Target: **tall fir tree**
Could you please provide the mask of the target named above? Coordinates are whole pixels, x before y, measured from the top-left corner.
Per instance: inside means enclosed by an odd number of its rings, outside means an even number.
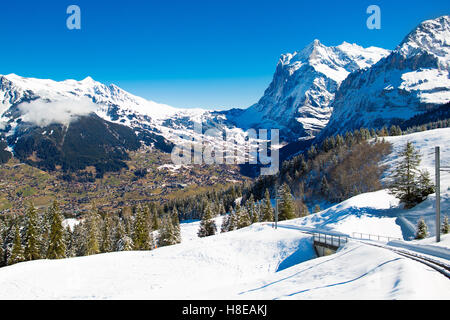
[[[221,233],[224,233],[229,231],[230,225],[230,215],[225,215],[223,218],[221,226]]]
[[[52,212],[51,210],[52,206],[49,206],[43,215],[40,216],[39,222],[40,230],[39,229],[40,237],[40,256],[43,257],[47,257],[47,252],[49,247],[50,231],[52,220]]]
[[[250,215],[246,207],[240,207],[240,209],[241,210],[237,211],[238,222],[237,220],[237,229],[239,229],[247,227],[251,225],[252,223]]]
[[[100,231],[99,227],[100,217],[95,208],[93,207],[88,213],[86,219],[86,238],[85,255],[89,256],[90,255],[94,255],[100,253],[100,246],[99,241],[100,235]]]
[[[31,203],[28,209],[27,209],[25,217],[26,217],[25,222],[26,220],[25,227],[26,229],[25,238],[24,258],[28,261],[40,259],[40,245],[39,241],[40,237],[39,233],[38,218],[35,208]]]
[[[133,239],[134,250],[151,250],[153,246],[153,242],[150,233],[150,227],[148,224],[149,219],[148,218],[149,212],[148,208],[143,209],[139,208],[136,214],[132,239]]]
[[[423,218],[420,218],[417,225],[416,239],[425,239],[428,235],[428,228]]]
[[[268,189],[266,189],[265,194],[264,203],[262,209],[262,221],[267,222],[273,222],[274,220],[274,211],[272,206],[271,203],[270,195]]]
[[[103,220],[102,229],[102,238],[101,247],[100,251],[105,253],[113,251],[112,234],[113,228],[113,224],[112,219],[110,215],[106,214]]]
[[[259,216],[256,211],[256,206],[253,194],[252,193],[247,201],[247,203],[246,208],[251,220],[251,223],[255,223],[259,222]]]
[[[50,209],[51,217],[51,222],[49,238],[49,246],[47,252],[47,259],[61,259],[66,257],[66,247],[64,239],[64,229],[62,223],[62,217],[60,211],[59,205],[55,199]]]
[[[428,195],[432,194],[435,192],[435,188],[433,183],[431,181],[430,175],[428,171],[424,170],[421,170],[419,174],[418,181],[417,183],[422,201],[426,199]]]
[[[296,218],[294,201],[289,187],[286,183],[282,185],[281,192],[281,199],[279,203],[279,221],[288,220]]]
[[[228,231],[233,231],[238,229],[239,215],[238,213],[241,211],[241,206],[237,203],[235,209],[232,210],[232,211],[229,218],[229,226]]]
[[[209,204],[207,204],[204,210],[204,211],[198,232],[198,236],[201,237],[206,237],[210,236],[215,235],[216,231],[216,226],[215,222],[213,218],[213,214],[211,208]]]
[[[123,220],[119,220],[117,225],[116,242],[116,251],[132,251],[134,246],[133,243],[132,238],[127,234],[125,226],[125,222]]]
[[[179,217],[179,213],[176,207],[175,205],[171,213],[172,221],[174,228],[176,240],[177,243],[181,243],[181,231]]]
[[[404,203],[406,209],[410,209],[422,201],[423,201],[423,196],[420,184],[419,183],[419,177],[421,177],[421,183],[426,184],[427,176],[419,171],[418,167],[419,167],[421,160],[420,153],[415,149],[413,143],[408,141],[405,147],[399,155],[400,156],[400,160],[394,170],[392,183],[390,187],[390,192]]]
[[[86,251],[86,228],[85,223],[81,223],[74,225],[72,235],[72,242],[71,240],[72,245],[71,252],[72,256],[78,257],[80,256],[84,256]]]
[[[218,214],[222,216],[226,214],[225,207],[223,201],[220,201],[219,205]]]
[[[442,226],[441,230],[443,234],[448,234],[449,232],[449,225],[448,216],[446,215],[443,220]]]
[[[67,258],[76,256],[76,249],[74,244],[73,233],[71,228],[68,224],[64,230],[64,239],[66,246],[66,256]]]
[[[5,240],[6,227],[2,219],[0,219],[0,267],[2,267],[6,264],[5,257],[5,252],[4,247],[5,243],[4,238]]]
[[[175,228],[174,228],[172,219],[169,214],[162,219],[162,223],[160,229],[158,240],[158,247],[160,247],[172,245],[177,244],[177,238]]]
[[[15,226],[15,228],[14,239],[12,248],[11,253],[8,259],[8,263],[6,264],[10,265],[25,261],[24,250],[21,241],[19,223],[17,222]]]
[[[154,230],[158,230],[160,228],[160,224],[161,222],[159,216],[158,211],[155,206],[152,210],[152,229]]]

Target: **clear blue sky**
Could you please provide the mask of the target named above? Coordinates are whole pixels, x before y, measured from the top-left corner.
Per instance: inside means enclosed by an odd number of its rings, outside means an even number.
[[[337,45],[345,41],[366,46],[372,45],[392,49],[421,21],[450,13],[450,0],[345,1],[261,0],[157,0],[130,0],[124,1],[82,0],[28,1],[1,1],[0,11],[1,48],[0,53],[0,74],[15,73],[22,76],[62,80],[70,78],[79,80],[88,76],[105,83],[114,83],[133,93],[155,101],[179,107],[248,107],[259,99],[270,82],[280,54],[300,50],[316,38],[326,45]],[[372,4],[380,5],[382,15],[382,30],[370,30],[366,28],[366,8]],[[66,25],[66,8],[74,3],[81,8],[81,30],[67,30]]]

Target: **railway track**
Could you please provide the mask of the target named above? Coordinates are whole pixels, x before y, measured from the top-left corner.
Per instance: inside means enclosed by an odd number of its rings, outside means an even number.
[[[389,250],[404,257],[411,259],[426,265],[431,268],[442,274],[450,280],[450,265],[440,260],[432,258],[432,257],[417,253],[408,250],[375,243],[371,241],[350,237],[348,239],[369,245]],[[303,230],[295,226],[280,226],[279,227],[291,229],[295,229],[303,233],[314,235],[315,232],[312,230]]]
[[[424,264],[439,272],[445,276],[450,280],[450,265],[442,261],[406,250],[395,248],[389,246],[378,244],[362,240],[352,239],[365,244],[389,250],[397,254]]]

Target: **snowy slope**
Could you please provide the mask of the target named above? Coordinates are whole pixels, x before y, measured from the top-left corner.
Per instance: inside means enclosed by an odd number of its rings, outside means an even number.
[[[269,297],[273,299],[324,299],[333,300],[350,299],[354,300],[373,299],[448,299],[450,295],[450,285],[448,280],[443,276],[414,261],[404,258],[386,250],[372,247],[357,243],[351,242],[341,250],[337,254],[313,260],[300,264],[276,274],[269,279],[265,279],[253,285],[250,290],[241,291],[239,297],[246,299],[263,299]]]
[[[370,299],[447,299],[450,295],[450,284],[446,278],[423,265],[385,250],[358,243],[350,243],[335,255],[315,259],[311,237],[296,230],[281,229],[275,230],[268,225],[257,224],[244,229],[145,252],[124,252],[61,260],[44,260],[22,263],[0,269],[0,299]]]
[[[182,223],[181,228],[183,243],[146,252],[123,252],[54,261],[44,260],[22,263],[0,269],[0,299],[448,299],[450,295],[450,283],[444,276],[424,265],[381,248],[372,247],[360,242],[351,241],[335,255],[317,258],[312,247],[312,236],[294,228],[317,229],[337,233],[361,232],[408,239],[412,231],[408,227],[409,223],[413,229],[418,218],[424,216],[432,231],[431,221],[434,217],[433,197],[411,210],[403,210],[396,199],[389,195],[386,190],[359,195],[321,212],[304,218],[281,222],[277,231],[269,224],[256,224],[240,230],[201,239],[196,236],[199,225],[198,221]],[[443,148],[443,162],[448,161],[447,147],[450,136],[450,128],[429,131],[396,137],[388,137],[396,151],[400,150],[407,141],[412,141],[423,156],[422,168],[432,168],[434,156],[429,152],[432,146],[439,145]],[[436,256],[447,261],[450,248],[450,237],[444,235],[443,242],[436,246],[431,238],[421,241],[389,241],[390,246]],[[444,212],[450,210],[450,176],[446,175],[442,181],[443,198],[442,207]],[[393,165],[396,160],[394,153],[385,160],[388,165]],[[216,217],[216,223],[219,230],[222,217]]]
[[[407,36],[391,54],[368,69],[355,72],[345,79],[340,87],[332,104],[333,113],[328,124],[320,136],[332,135],[364,127],[379,127],[386,125],[395,124],[412,117],[429,109],[450,102],[450,16],[446,15],[436,19],[423,22]]]
[[[332,110],[329,105],[333,101],[335,93],[344,79],[352,72],[369,67],[388,55],[390,51],[374,47],[364,48],[354,44],[344,43],[335,47],[327,47],[316,40],[299,52],[281,55],[272,82],[258,103],[247,109],[234,120],[237,126],[247,128],[253,127],[257,128],[281,128],[281,136],[288,140],[313,137],[326,125],[330,117]]]
[[[305,228],[337,231],[352,236],[354,232],[371,234],[408,240],[414,237],[418,220],[423,217],[428,226],[430,236],[435,236],[435,194],[430,195],[426,201],[409,210],[405,210],[399,205],[399,201],[386,190],[381,190],[376,192],[361,194],[340,203],[318,213],[297,220],[289,221],[289,224]],[[450,128],[444,128],[410,134],[402,136],[386,137],[386,140],[393,144],[393,151],[383,162],[389,167],[383,180],[388,183],[391,172],[398,160],[397,154],[402,150],[408,141],[412,142],[416,149],[422,154],[421,170],[427,169],[434,183],[434,146],[441,146],[441,158],[442,166],[450,164],[450,150],[449,146],[450,136]],[[450,172],[441,172],[441,210],[442,215],[450,213]]]
[[[39,261],[24,263],[0,269],[0,298],[71,298],[92,299],[117,298],[168,299],[209,297],[207,291],[230,285],[235,285],[275,273],[283,264],[286,259],[298,250],[303,251],[291,263],[296,263],[313,258],[314,254],[309,237],[299,235],[295,230],[276,234],[270,227],[254,226],[249,229],[191,241],[179,245],[157,249],[149,252],[127,252],[104,254],[88,257],[74,258],[57,261]]]

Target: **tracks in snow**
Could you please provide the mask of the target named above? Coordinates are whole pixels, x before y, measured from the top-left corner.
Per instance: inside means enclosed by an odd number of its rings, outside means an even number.
[[[364,244],[373,246],[389,250],[397,254],[424,264],[442,274],[450,280],[450,265],[446,263],[428,256],[423,255],[413,252],[409,250],[394,248],[390,246],[379,244],[369,241],[361,240],[349,237],[351,240],[359,242]],[[277,227],[297,230],[303,233],[309,234],[313,234],[315,230],[306,230],[296,226],[290,225],[283,226],[282,224]],[[320,232],[318,229],[316,232]]]

